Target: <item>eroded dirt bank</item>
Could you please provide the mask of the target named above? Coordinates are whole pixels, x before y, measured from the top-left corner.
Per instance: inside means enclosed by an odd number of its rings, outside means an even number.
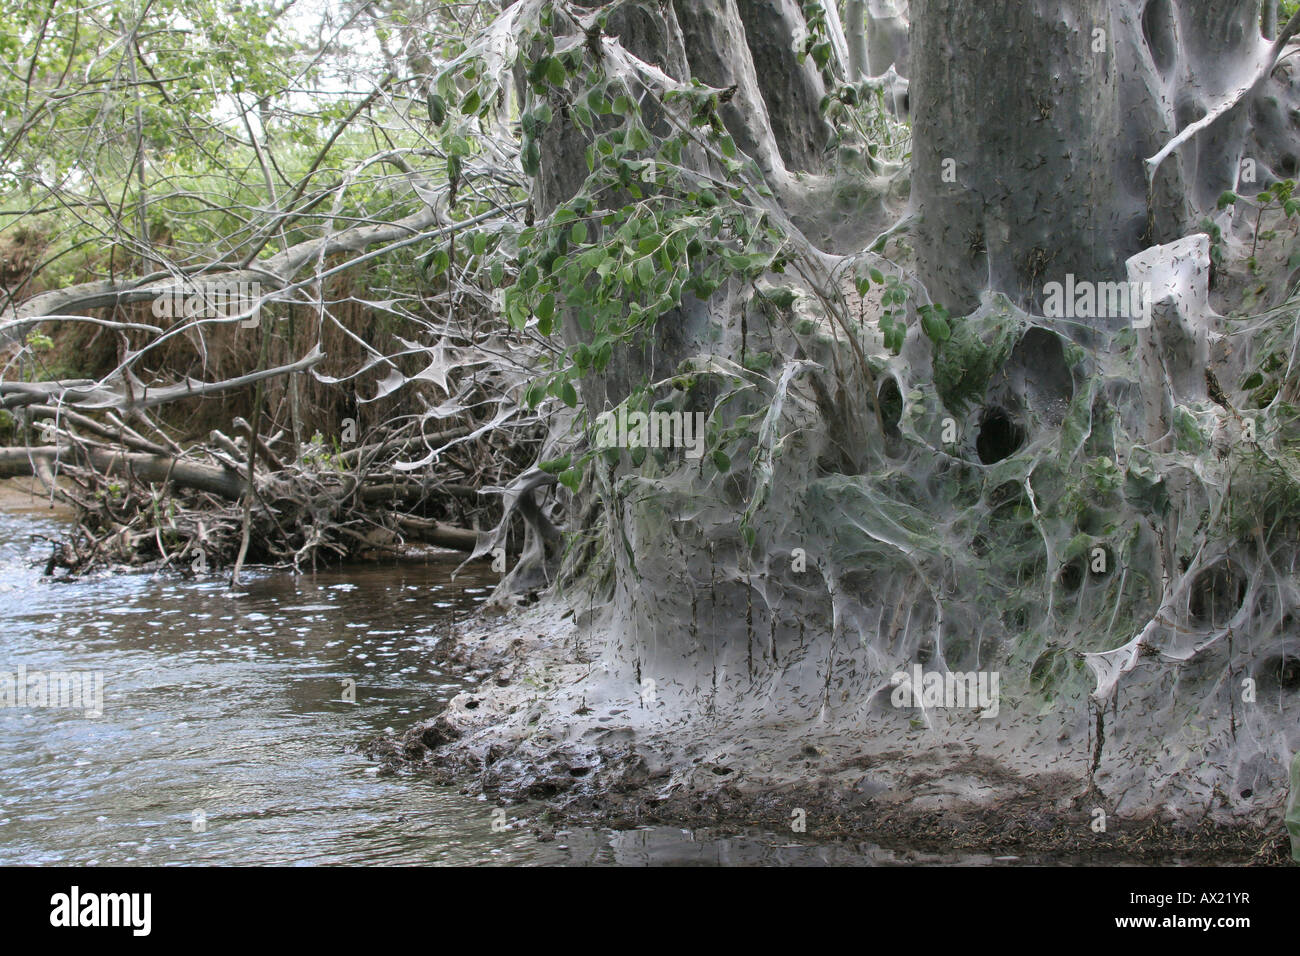
[[[17,514],[30,513],[46,513],[62,518],[69,518],[73,516],[73,510],[67,503],[57,498],[52,500],[47,489],[35,478],[30,476],[24,476],[4,479],[0,479],[0,511]]]
[[[601,633],[560,606],[545,602],[530,608],[477,617],[459,626],[437,649],[442,658],[479,682],[399,738],[376,738],[365,751],[391,771],[424,772],[510,807],[510,813],[528,819],[541,840],[563,826],[633,827],[656,824],[735,831],[756,826],[803,841],[866,839],[883,846],[936,853],[975,852],[1102,862],[1170,862],[1284,865],[1290,857],[1279,809],[1277,827],[1176,818],[1160,813],[1125,817],[1113,810],[1113,800],[1089,780],[1090,754],[1066,750],[1030,761],[1016,754],[1003,762],[915,725],[902,735],[846,731],[799,719],[736,722],[734,714],[687,709],[676,713],[660,696],[628,686],[625,696],[599,691]]]

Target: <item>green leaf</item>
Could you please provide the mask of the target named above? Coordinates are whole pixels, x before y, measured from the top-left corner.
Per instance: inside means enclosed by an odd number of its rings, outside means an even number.
[[[895,355],[900,354],[905,343],[906,333],[906,326],[900,323],[890,327],[884,331],[884,339],[886,347]]]
[[[558,474],[568,468],[570,464],[572,456],[571,454],[566,454],[558,458],[542,461],[538,467],[543,471],[549,474]]]
[[[554,293],[548,293],[543,296],[536,309],[536,314],[539,319],[548,321],[554,317],[556,302]]]
[[[431,278],[437,277],[443,273],[448,269],[450,262],[450,257],[448,251],[444,248],[439,248],[434,250],[429,259],[429,265],[426,274]]]
[[[559,396],[563,402],[571,408],[575,408],[578,403],[578,399],[575,387],[571,382],[565,380],[561,387]]]
[[[581,482],[582,474],[582,470],[575,468],[570,468],[561,473],[558,477],[560,483],[575,493],[578,491]]]
[[[441,127],[447,119],[447,107],[445,99],[439,94],[430,91],[426,98],[426,106],[431,124],[436,127]]]
[[[796,293],[794,289],[783,287],[772,290],[767,297],[777,308],[784,310],[788,310],[792,308],[796,300]]]
[[[922,316],[921,322],[923,331],[935,344],[940,344],[948,340],[952,334],[948,323],[940,312],[931,309],[926,311]]]
[[[509,300],[506,307],[507,316],[511,326],[516,330],[522,331],[527,323],[527,315],[517,297]]]
[[[711,458],[717,469],[720,473],[725,473],[729,471],[731,466],[731,460],[725,452],[718,448],[712,453]]]
[[[540,165],[540,148],[535,139],[530,138],[524,143],[521,153],[521,164],[525,174],[534,178],[538,173]]]

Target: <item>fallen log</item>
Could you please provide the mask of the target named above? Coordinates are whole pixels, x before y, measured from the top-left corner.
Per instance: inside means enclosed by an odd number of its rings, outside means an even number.
[[[87,379],[80,379],[45,382],[0,382],[0,406],[9,409],[36,404],[46,405],[52,402],[86,411],[114,408],[127,410],[146,409],[187,398],[202,397],[255,384],[269,378],[305,371],[320,363],[325,356],[318,346],[296,362],[239,376],[218,382],[210,383],[188,380],[180,384],[143,388],[138,394],[127,386],[121,372],[113,377],[117,387]]]
[[[415,482],[404,482],[396,483],[389,482],[374,484],[364,484],[360,490],[361,500],[368,504],[390,501],[407,502],[416,501],[439,494],[449,495],[460,498],[477,499],[479,495],[479,490],[466,485],[440,483],[425,485]]]
[[[450,549],[473,553],[479,541],[479,532],[454,527],[435,520],[402,515],[397,520],[402,531],[424,542]]]
[[[90,468],[106,477],[131,474],[145,482],[169,483],[177,487],[212,493],[229,500],[240,500],[247,486],[244,477],[227,469],[160,455],[118,452],[100,448],[84,448],[48,445],[0,449],[0,477],[39,475],[41,465],[52,466],[55,461],[64,461]]]

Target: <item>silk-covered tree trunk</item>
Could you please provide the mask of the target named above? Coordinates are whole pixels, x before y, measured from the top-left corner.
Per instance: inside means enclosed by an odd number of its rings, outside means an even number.
[[[1248,102],[1164,161],[1151,185],[1146,161],[1180,130],[1252,81],[1268,45],[1261,39],[1259,0],[1042,0],[1002,7],[971,0],[918,0],[914,3],[912,93],[915,106],[914,192],[920,217],[919,264],[935,297],[968,308],[983,289],[997,289],[1024,303],[1036,302],[1045,282],[1073,273],[1099,281],[1124,278],[1124,261],[1147,246],[1180,237],[1214,208],[1219,195],[1237,187],[1248,144]]]
[[[674,732],[705,713],[729,726],[788,726],[844,735],[888,763],[904,738],[920,749],[973,748],[1000,769],[1032,776],[1050,762],[1122,811],[1257,817],[1277,811],[1294,734],[1299,649],[1288,623],[1300,594],[1286,572],[1297,560],[1284,448],[1286,383],[1263,397],[1252,370],[1267,351],[1262,339],[1233,342],[1214,308],[1251,285],[1259,307],[1284,301],[1292,266],[1255,224],[1247,199],[1295,167],[1297,90],[1281,52],[1295,29],[1264,39],[1259,0],[913,0],[905,71],[910,80],[911,156],[889,182],[836,132],[821,111],[874,95],[880,66],[857,21],[885,11],[851,2],[846,32],[833,4],[631,0],[616,6],[604,27],[611,42],[680,85],[696,80],[717,92],[718,120],[769,191],[768,217],[788,229],[783,270],[684,299],[658,317],[646,341],[581,379],[580,399],[590,417],[616,406],[641,384],[672,381],[653,397],[708,416],[710,452],[702,461],[617,455],[581,486],[576,502],[603,512],[588,614],[610,635],[603,670],[571,695],[585,708],[634,700],[648,680]],[[560,113],[544,134],[534,196],[539,218],[583,188],[588,137]],[[912,669],[1001,676],[1002,702],[963,712],[900,709],[899,690],[921,693]],[[1052,312],[1049,288],[1097,286],[1103,297],[1124,282],[1147,291],[1132,315]],[[645,75],[641,109],[653,132],[668,132]],[[1270,273],[1251,250],[1257,282],[1242,277],[1250,242],[1275,251]],[[1273,710],[1241,700],[1242,679],[1268,692]],[[682,161],[711,176],[729,175],[703,152]],[[556,725],[568,739],[584,739],[584,721],[568,713]],[[857,225],[858,248],[818,242]],[[565,317],[568,346],[585,342],[578,316]],[[1260,222],[1284,212],[1268,193]]]

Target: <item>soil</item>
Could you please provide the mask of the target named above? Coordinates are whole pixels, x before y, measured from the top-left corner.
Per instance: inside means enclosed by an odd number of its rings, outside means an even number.
[[[642,706],[585,699],[599,665],[598,637],[562,607],[546,601],[526,608],[487,612],[460,625],[434,652],[476,684],[398,738],[376,738],[362,748],[388,772],[419,772],[506,805],[529,822],[540,840],[551,839],[556,828],[575,826],[626,828],[668,824],[726,835],[759,828],[807,842],[867,841],[886,848],[952,856],[979,853],[1085,863],[1164,863],[1289,865],[1286,830],[1160,817],[1122,818],[1109,811],[1107,797],[1088,784],[1085,753],[1067,768],[1027,774],[993,763],[953,743],[927,747],[922,729],[912,739],[885,741],[851,733],[812,734],[786,723],[740,725],[707,715],[646,719]]]
[[[66,518],[73,518],[73,509],[65,502],[56,499],[52,502],[48,490],[36,478],[29,476],[0,479],[0,510],[12,513],[43,514]]]

